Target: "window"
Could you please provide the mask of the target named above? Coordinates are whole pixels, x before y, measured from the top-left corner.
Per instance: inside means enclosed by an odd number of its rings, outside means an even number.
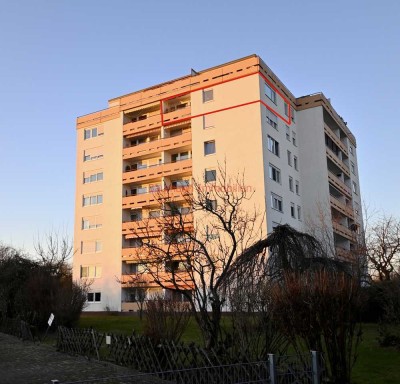
[[[290,151],[287,151],[287,155],[288,163],[289,166],[292,166],[292,156]]]
[[[203,129],[213,128],[214,126],[214,115],[212,114],[208,114],[210,115],[204,115],[203,118]]]
[[[269,151],[273,153],[277,156],[279,157],[279,142],[278,142],[270,136],[268,136],[268,147]]]
[[[102,181],[103,179],[103,172],[94,173],[92,174],[86,172],[84,173],[83,182],[85,184],[90,183],[98,181]]]
[[[101,228],[102,226],[102,220],[101,216],[92,216],[90,217],[86,217],[82,218],[82,229],[84,230]]]
[[[102,149],[100,148],[94,148],[86,150],[85,149],[83,156],[83,161],[85,162],[89,161],[96,160],[103,158]]]
[[[94,253],[101,252],[102,250],[102,242],[99,240],[92,240],[90,241],[82,241],[81,244],[81,254]]]
[[[205,183],[212,182],[216,181],[216,170],[205,170]]]
[[[284,112],[286,116],[289,116],[289,104],[285,102],[284,105]]]
[[[81,278],[97,278],[101,277],[102,271],[102,266],[90,265],[88,266],[81,266]]]
[[[357,194],[357,186],[356,182],[353,181],[352,184],[353,193],[356,194]]]
[[[207,155],[214,154],[216,151],[215,140],[210,141],[204,142],[204,153],[205,157]]]
[[[291,141],[290,134],[290,127],[288,126],[286,126],[286,139],[289,141]]]
[[[297,217],[300,222],[301,220],[301,207],[299,206],[297,206]]]
[[[281,174],[280,170],[273,165],[271,164],[269,164],[269,176],[270,178],[278,183],[282,182],[281,181]]]
[[[273,128],[277,129],[278,119],[276,115],[274,113],[267,109],[266,113],[267,123],[273,127]]]
[[[298,170],[298,160],[296,156],[293,157],[293,162],[295,170]]]
[[[281,212],[283,212],[283,208],[282,197],[279,196],[273,193],[271,193],[271,204],[272,208]]]
[[[93,128],[89,129],[85,129],[84,132],[84,140],[85,140],[99,136],[103,134],[103,133],[100,129],[96,128]]]
[[[203,90],[203,103],[210,102],[208,101],[212,101],[214,100],[213,95],[213,89],[209,89],[207,90]]]
[[[276,104],[276,93],[266,82],[265,84],[265,95],[272,101]]]
[[[296,218],[295,215],[295,204],[293,203],[291,203],[291,216],[292,218]]]
[[[294,146],[297,146],[296,135],[296,133],[294,132],[292,132],[292,141]]]
[[[353,155],[354,154],[353,151],[353,147],[351,144],[349,147],[349,152]]]
[[[297,195],[300,195],[299,185],[299,181],[297,180],[296,179],[295,186],[295,190]]]
[[[89,195],[87,196],[83,196],[83,206],[87,206],[92,205],[102,204],[103,200],[103,196],[101,195]]]
[[[97,292],[93,293],[89,292],[87,295],[87,301],[90,302],[101,302],[101,292]]]
[[[293,107],[291,106],[290,105],[291,118],[292,122],[295,122],[295,111]]]
[[[351,164],[351,172],[355,175],[356,174],[355,169],[355,165],[352,161]]]
[[[212,211],[216,211],[217,205],[217,204],[216,200],[214,200],[206,199],[205,203],[206,207],[206,209]]]
[[[181,180],[176,180],[172,181],[171,185],[173,189],[178,188],[184,188],[189,186],[190,184],[190,180],[186,179],[179,179]]]
[[[102,242],[98,240],[96,240],[95,243],[95,252],[101,252],[102,250]]]
[[[171,162],[176,162],[186,160],[190,158],[189,153],[190,152],[180,152],[182,153],[173,154],[171,157]]]
[[[292,193],[293,191],[293,179],[290,175],[289,177],[289,189]]]

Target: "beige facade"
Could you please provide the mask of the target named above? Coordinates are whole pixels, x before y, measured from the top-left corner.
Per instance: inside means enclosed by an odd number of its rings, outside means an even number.
[[[137,234],[143,225],[143,219],[151,219],[163,213],[154,195],[167,189],[174,195],[182,210],[186,209],[183,193],[189,190],[192,179],[203,180],[206,172],[217,170],[219,164],[226,163],[229,175],[244,172],[246,185],[255,193],[250,204],[265,213],[264,235],[270,232],[275,225],[286,223],[305,231],[308,216],[316,218],[321,206],[329,220],[329,228],[339,257],[346,257],[354,242],[354,229],[361,224],[361,213],[355,139],[345,124],[322,94],[295,98],[258,56],[252,55],[238,60],[110,100],[108,109],[77,118],[77,176],[76,187],[74,279],[93,279],[87,310],[92,311],[136,309],[132,293],[121,282],[127,281],[140,272],[141,266],[137,255],[140,250]],[[154,221],[153,235],[159,235],[162,231]],[[156,284],[148,279],[148,286],[156,290]],[[188,214],[188,226],[194,221]]]

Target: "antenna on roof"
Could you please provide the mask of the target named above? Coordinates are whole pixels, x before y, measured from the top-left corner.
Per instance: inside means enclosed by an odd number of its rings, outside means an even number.
[[[194,76],[199,75],[198,71],[197,73],[192,67],[191,70],[191,76]]]

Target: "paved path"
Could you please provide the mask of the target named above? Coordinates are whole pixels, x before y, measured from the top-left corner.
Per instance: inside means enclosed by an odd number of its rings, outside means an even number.
[[[85,357],[73,356],[59,352],[52,346],[24,341],[12,336],[0,333],[0,384],[51,384],[51,380],[57,379],[60,383],[85,381],[89,384],[111,383],[116,384],[134,383],[141,384],[167,383],[158,379],[141,374],[127,368],[121,367],[111,364],[90,360],[89,362]],[[108,380],[94,380],[99,378],[111,378]]]

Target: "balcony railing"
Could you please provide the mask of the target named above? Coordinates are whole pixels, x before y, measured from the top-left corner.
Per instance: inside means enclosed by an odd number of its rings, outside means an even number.
[[[123,208],[130,208],[148,206],[154,205],[158,205],[162,200],[181,201],[192,194],[192,186],[185,186],[187,187],[173,188],[166,188],[161,190],[138,195],[129,196],[123,197],[122,202]]]
[[[349,156],[347,147],[343,144],[339,137],[337,137],[335,133],[326,125],[324,127],[325,134],[326,133],[331,139],[340,149],[347,157]]]
[[[173,149],[185,146],[191,144],[191,133],[190,131],[182,134],[182,135],[165,138],[149,142],[144,143],[126,148],[123,149],[123,159],[128,159],[141,156],[159,152]]]
[[[132,135],[158,128],[161,128],[161,117],[160,112],[156,114],[148,117],[144,119],[127,123],[123,125],[123,136]]]
[[[191,158],[173,162],[169,162],[156,164],[150,167],[146,168],[139,169],[132,171],[124,172],[122,180],[124,184],[141,181],[148,179],[160,178],[164,176],[170,176],[181,173],[191,173],[192,167],[192,159]]]
[[[191,109],[190,102],[186,107],[182,108],[171,108],[167,109],[164,113],[163,120],[165,125],[171,124],[178,120],[190,118],[191,114]]]
[[[161,235],[161,232],[166,229],[176,228],[180,228],[182,225],[186,230],[190,230],[193,226],[193,213],[185,213],[187,214],[167,215],[156,218],[149,218],[136,221],[126,221],[122,223],[122,233],[126,239],[132,238],[136,238],[138,234],[145,236],[156,236]]]
[[[329,159],[335,164],[349,177],[350,177],[350,173],[349,168],[331,149],[327,147],[326,148],[326,153]]]
[[[354,214],[353,209],[351,205],[347,205],[339,200],[335,197],[332,195],[330,195],[330,200],[331,206],[332,206],[337,210],[343,214],[353,219],[354,219]]]
[[[159,272],[155,275],[151,273],[129,274],[125,274],[121,275],[121,282],[125,287],[130,286],[134,287],[138,285],[148,287],[156,287],[160,285],[155,282],[155,276],[164,286],[173,288],[174,286],[178,286],[182,289],[193,289],[193,282],[190,276],[190,274],[184,271],[178,271],[174,272],[175,282],[174,284],[173,280],[172,273],[168,272]]]
[[[333,173],[329,171],[328,172],[328,179],[331,184],[337,189],[349,198],[351,199],[352,198],[351,189],[340,179]]]
[[[340,259],[347,261],[354,261],[354,257],[350,250],[345,249],[340,247],[336,247],[336,256]]]
[[[343,225],[334,221],[333,220],[332,224],[334,232],[350,240],[353,240],[355,235],[354,236],[354,232],[350,230],[350,229]]]

